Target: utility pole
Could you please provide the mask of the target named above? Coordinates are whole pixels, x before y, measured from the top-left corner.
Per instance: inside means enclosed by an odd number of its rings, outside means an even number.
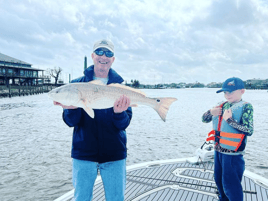
[[[84,70],[86,70],[87,66],[87,57],[85,55],[84,62]]]

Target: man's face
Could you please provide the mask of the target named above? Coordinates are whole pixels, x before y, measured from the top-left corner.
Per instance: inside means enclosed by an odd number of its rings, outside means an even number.
[[[94,51],[91,56],[94,64],[94,72],[96,77],[105,78],[109,75],[108,74],[113,62],[114,62],[115,58],[114,56],[112,57],[108,57],[104,54],[101,56],[97,55]],[[108,49],[104,48],[99,48],[96,50],[109,51]]]
[[[242,90],[236,90],[230,93],[231,92],[224,92],[224,95],[226,99],[229,103],[233,103],[238,102],[241,100],[243,93],[244,95],[245,89],[240,89]]]

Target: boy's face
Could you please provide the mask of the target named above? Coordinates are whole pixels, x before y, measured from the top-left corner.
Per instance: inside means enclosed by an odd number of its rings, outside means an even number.
[[[228,102],[231,103],[239,102],[241,100],[243,93],[244,95],[245,89],[239,89],[241,90],[236,90],[230,93],[230,92],[225,91],[224,94],[225,97]]]

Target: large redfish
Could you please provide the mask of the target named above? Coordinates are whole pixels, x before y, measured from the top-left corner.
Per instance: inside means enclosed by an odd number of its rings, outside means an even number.
[[[149,106],[153,108],[159,115],[163,121],[165,121],[168,110],[170,106],[173,102],[177,100],[176,98],[151,98],[147,97],[144,93],[139,90],[123,85],[119,84],[114,84],[104,85],[100,80],[95,80],[87,83],[83,82],[75,83],[71,83],[54,89],[49,92],[48,96],[53,100],[67,106],[74,106],[83,108],[87,113],[90,117],[94,118],[94,113],[93,109],[104,109],[113,107],[116,100],[122,95],[126,95],[130,100],[130,106],[134,107],[140,104]]]

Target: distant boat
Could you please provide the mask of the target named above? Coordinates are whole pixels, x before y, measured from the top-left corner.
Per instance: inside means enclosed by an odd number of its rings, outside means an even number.
[[[155,161],[132,165],[127,167],[127,180],[125,196],[125,201],[137,201],[141,200],[162,201],[172,201],[176,200],[185,201],[218,201],[217,188],[214,179],[214,168],[213,157],[214,155],[213,144],[203,144],[205,145],[195,151],[195,157],[176,159]],[[244,200],[251,201],[255,200],[262,201],[268,201],[268,179],[265,178],[246,170],[242,179],[242,183],[244,194]],[[105,198],[102,181],[100,176],[98,176],[94,186],[93,201],[105,200]],[[54,201],[70,201],[74,195],[74,190],[72,190]]]

